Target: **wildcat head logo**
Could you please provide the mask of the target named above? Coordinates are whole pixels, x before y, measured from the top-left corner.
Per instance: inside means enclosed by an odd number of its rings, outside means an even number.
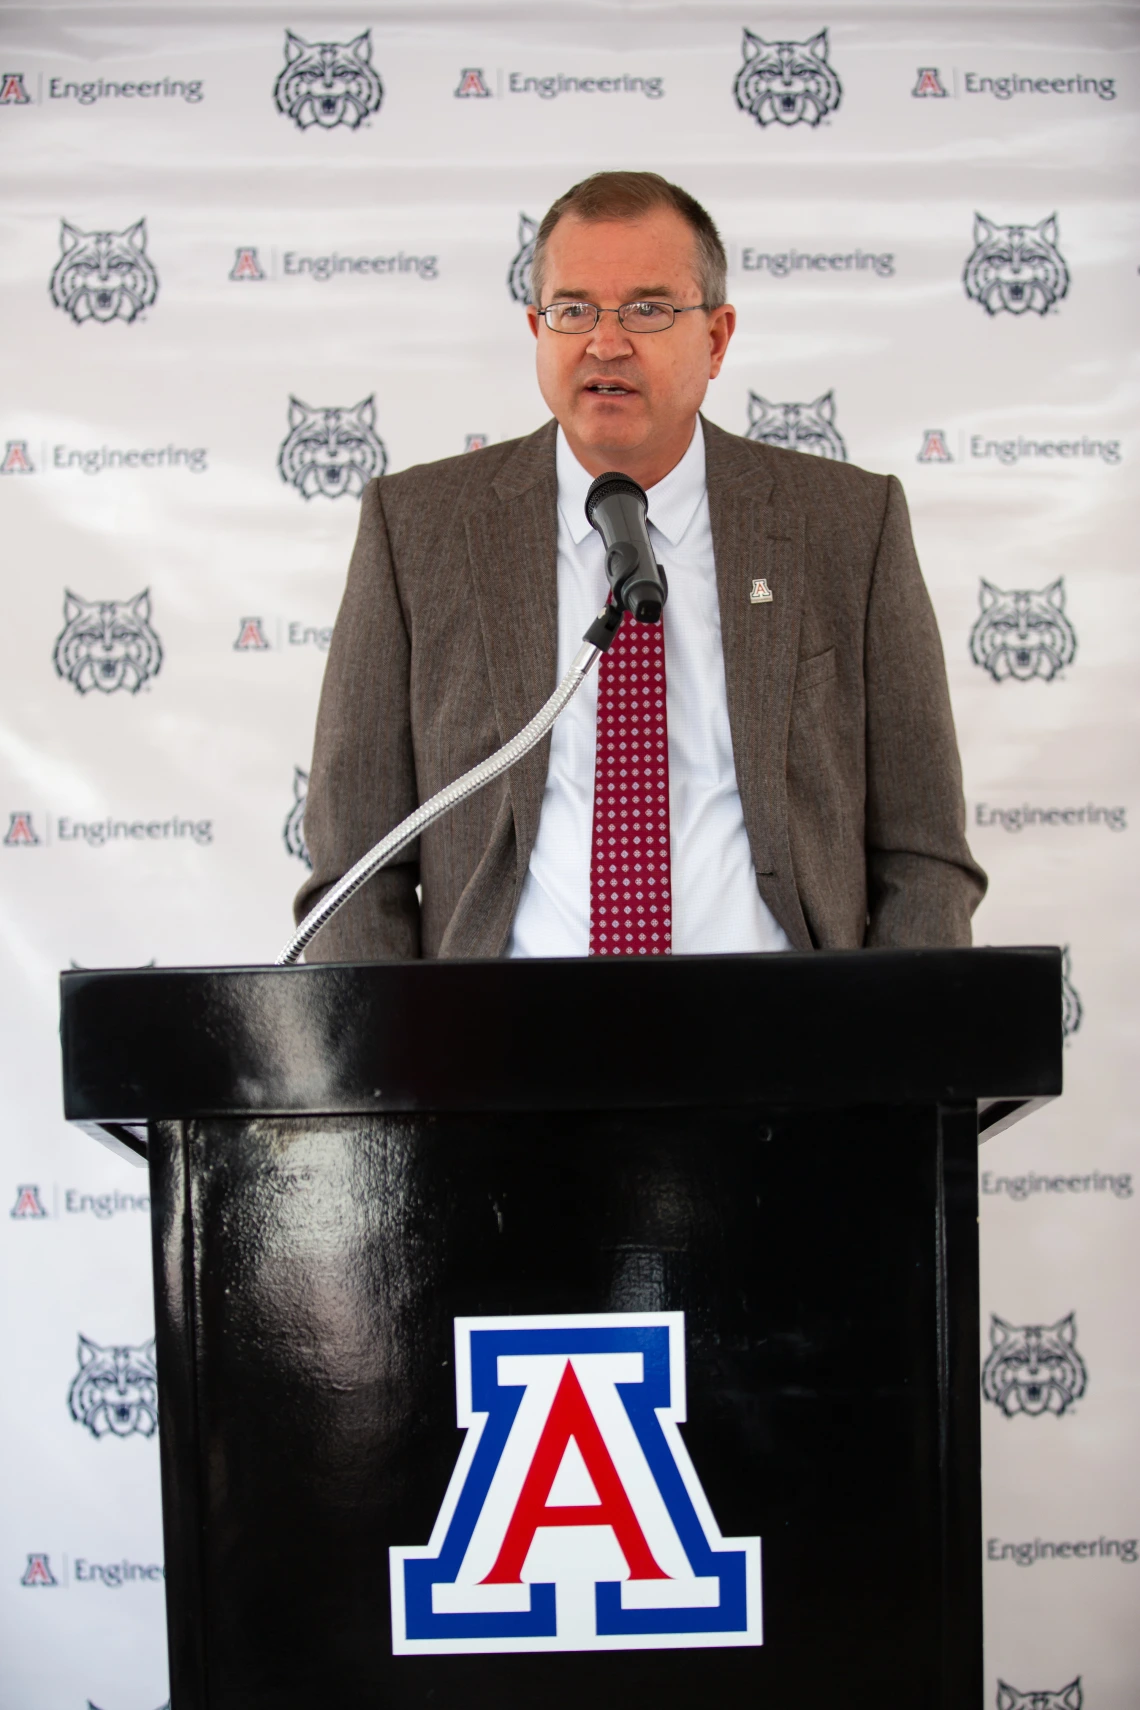
[[[532,300],[532,267],[536,239],[540,223],[532,220],[524,213],[520,213],[518,233],[519,248],[511,263],[507,278],[508,289],[513,300],[521,304],[529,304]]]
[[[109,694],[123,688],[133,694],[160,671],[163,655],[160,639],[149,623],[151,614],[149,589],[128,601],[88,601],[65,590],[64,615],[67,623],[55,642],[53,657],[57,674],[84,695],[93,689]]]
[[[130,324],[157,299],[158,278],[146,251],[146,221],[142,219],[122,231],[80,231],[65,220],[61,222],[61,254],[50,279],[50,294],[55,305],[69,314],[78,325],[88,320],[107,323],[119,318]]]
[[[846,446],[835,425],[835,408],[833,392],[829,392],[810,402],[789,402],[773,403],[754,393],[749,393],[749,424],[744,437],[758,442],[837,460],[847,460]]]
[[[980,613],[970,634],[970,652],[974,663],[987,669],[995,681],[1043,679],[1052,680],[1075,659],[1077,640],[1066,613],[1063,577],[1042,589],[1002,590],[981,579],[979,595]]]
[[[1023,1691],[999,1680],[996,1704],[998,1710],[1081,1710],[1083,1699],[1080,1676],[1074,1681],[1056,1691],[1044,1690]]]
[[[156,1432],[158,1421],[157,1386],[153,1338],[139,1346],[101,1346],[80,1335],[78,1344],[79,1368],[69,1390],[69,1406],[72,1418],[86,1427],[96,1438],[111,1435],[122,1437],[134,1434],[150,1437]]]
[[[975,215],[974,248],[965,265],[963,283],[967,297],[981,304],[991,316],[1003,311],[1018,315],[1031,311],[1042,315],[1066,296],[1069,284],[1068,268],[1056,245],[1058,230],[1056,214],[1042,220],[1036,225],[997,225],[979,214]]]
[[[1059,1416],[1086,1392],[1087,1370],[1075,1346],[1075,1317],[1074,1313],[1052,1325],[1013,1326],[992,1314],[990,1331],[991,1347],[982,1371],[982,1394],[1009,1418],[1019,1413],[1034,1416],[1049,1412]]]
[[[315,125],[327,129],[343,126],[354,130],[381,107],[384,87],[371,62],[372,49],[370,29],[348,42],[307,42],[287,29],[285,33],[285,64],[275,83],[274,98],[277,111],[293,120],[302,131]]]
[[[1083,1017],[1083,1006],[1079,995],[1071,980],[1071,958],[1070,947],[1065,945],[1062,952],[1062,1023],[1063,1037],[1066,1041],[1076,1033],[1080,1028]]]
[[[374,430],[374,394],[352,407],[313,408],[292,396],[289,402],[289,433],[279,449],[278,466],[283,481],[293,485],[307,500],[320,493],[334,499],[347,493],[359,498],[368,480],[383,474],[387,463],[386,449]]]
[[[828,36],[826,28],[807,41],[766,41],[746,29],[743,33],[743,62],[735,80],[734,93],[738,108],[752,115],[760,126],[805,124],[814,127],[839,107],[842,91],[840,81],[828,61]]]
[[[294,801],[286,817],[283,828],[283,838],[287,853],[300,860],[311,870],[312,863],[304,837],[304,813],[310,774],[295,765],[293,783]]]

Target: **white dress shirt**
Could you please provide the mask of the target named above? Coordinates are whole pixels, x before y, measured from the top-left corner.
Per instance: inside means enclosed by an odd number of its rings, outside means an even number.
[[[773,951],[792,947],[759,894],[737,784],[731,741],[706,476],[704,437],[699,425],[681,462],[648,493],[650,539],[669,581],[665,629],[671,837],[672,951],[678,954]],[[509,945],[511,957],[567,957],[588,955],[597,697],[597,666],[555,724],[539,827]],[[557,435],[558,527],[557,547],[558,677],[563,677],[608,592],[603,541],[586,519],[583,505],[593,477],[577,462],[560,428]]]

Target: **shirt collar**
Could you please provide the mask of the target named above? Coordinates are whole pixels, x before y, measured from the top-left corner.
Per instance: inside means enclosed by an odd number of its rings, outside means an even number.
[[[706,462],[704,436],[699,419],[688,448],[681,460],[661,481],[647,491],[649,521],[669,545],[676,546],[685,534],[706,491]],[[593,479],[575,457],[560,426],[557,433],[556,460],[559,511],[563,522],[575,544],[580,545],[593,530],[586,518],[584,506]]]

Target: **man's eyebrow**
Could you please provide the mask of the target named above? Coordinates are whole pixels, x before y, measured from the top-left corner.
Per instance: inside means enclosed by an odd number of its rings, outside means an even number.
[[[670,287],[660,284],[638,288],[622,301],[627,302],[638,301],[647,298],[672,298],[673,294]],[[585,290],[560,289],[554,292],[551,301],[561,299],[576,301],[593,301]]]

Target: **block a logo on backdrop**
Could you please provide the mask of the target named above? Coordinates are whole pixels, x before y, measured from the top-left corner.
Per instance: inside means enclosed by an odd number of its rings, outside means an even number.
[[[158,1422],[157,1381],[154,1338],[140,1345],[101,1346],[80,1334],[78,1341],[79,1367],[69,1389],[68,1401],[72,1419],[86,1427],[94,1437],[140,1435],[146,1437],[154,1435]]]
[[[749,392],[749,424],[744,437],[754,441],[836,460],[847,460],[847,448],[835,425],[834,393],[830,391],[810,402],[771,402],[753,392]]]
[[[41,840],[35,830],[32,813],[19,809],[10,813],[8,828],[2,841],[5,847],[31,847],[41,845]]]
[[[762,1641],[760,1538],[722,1538],[678,1427],[686,1418],[683,1312],[456,1318],[456,1423],[467,1432],[428,1544],[390,1549],[393,1645],[395,1655],[473,1652],[593,1651],[759,1645]]]
[[[519,248],[510,265],[507,278],[508,291],[514,301],[523,305],[531,303],[531,275],[536,239],[540,222],[531,219],[524,213],[520,213],[518,233]]]
[[[43,1588],[58,1587],[59,1581],[52,1572],[49,1555],[45,1552],[30,1552],[27,1557],[27,1565],[20,1581],[21,1586],[32,1588]]]
[[[327,129],[343,126],[354,130],[381,107],[383,91],[382,81],[372,65],[372,47],[370,29],[347,42],[307,42],[288,28],[285,32],[285,62],[273,89],[276,111],[289,118],[302,130],[317,126]]]
[[[146,249],[146,226],[144,218],[122,231],[83,231],[62,220],[60,238],[61,254],[52,273],[49,287],[52,301],[78,324],[90,321],[106,323],[120,319],[130,324],[157,299],[158,279]]]
[[[294,397],[289,399],[289,431],[278,452],[278,468],[283,481],[294,486],[307,501],[318,494],[334,499],[346,494],[359,498],[368,480],[384,473],[387,463],[386,449],[374,430],[375,418],[374,394],[352,407],[311,407]]]
[[[930,67],[922,67],[917,70],[916,83],[911,93],[914,98],[948,98],[948,92],[942,84],[938,69]]]
[[[0,105],[22,105],[31,104],[31,98],[28,94],[25,85],[25,74],[21,72],[7,72],[0,75]]]
[[[974,231],[974,248],[965,265],[962,282],[968,298],[981,304],[991,317],[1003,311],[1018,315],[1031,311],[1043,315],[1067,295],[1070,277],[1066,263],[1057,247],[1058,225],[1056,213],[1033,225],[999,225],[976,213]]]
[[[257,247],[236,247],[234,264],[227,277],[232,281],[264,281],[267,277],[259,262]]]
[[[1070,948],[1067,944],[1062,951],[1062,1023],[1063,1037],[1066,1042],[1079,1030],[1083,1019],[1083,1005],[1071,978],[1071,955]]]
[[[53,660],[57,674],[83,695],[94,689],[106,694],[125,689],[134,695],[160,671],[164,654],[159,637],[150,624],[151,611],[149,590],[145,590],[128,601],[90,601],[65,590],[64,613],[66,624],[54,643]]]
[[[924,433],[921,447],[915,459],[921,463],[948,463],[954,460],[948,448],[946,432],[941,429],[927,429]]]
[[[242,651],[262,651],[270,649],[270,643],[265,635],[263,619],[259,616],[244,616],[240,619],[237,639],[233,642],[233,650]]]
[[[300,860],[311,871],[312,864],[304,836],[304,814],[309,778],[309,773],[295,765],[293,783],[294,801],[287,814],[283,828],[283,837],[286,853]]]
[[[772,124],[818,126],[825,117],[839,108],[842,92],[840,81],[828,60],[828,34],[825,28],[806,41],[766,41],[745,28],[743,32],[743,62],[735,78],[734,91],[737,108],[752,115],[762,128]]]
[[[971,631],[969,644],[972,661],[987,670],[995,682],[1014,680],[1024,682],[1039,678],[1052,682],[1075,658],[1078,640],[1065,610],[1064,577],[1041,589],[1002,590],[981,579],[979,590],[980,614]]]
[[[17,1187],[15,1202],[9,1214],[12,1219],[46,1219],[49,1215],[43,1204],[38,1184],[22,1184]]]
[[[490,98],[491,93],[482,68],[465,67],[461,70],[458,83],[453,93],[455,98],[471,99]]]
[[[0,462],[0,475],[30,474],[35,472],[35,466],[31,458],[26,440],[7,440],[3,458]]]
[[[982,1395],[1010,1418],[1018,1414],[1039,1416],[1050,1413],[1060,1416],[1086,1392],[1087,1369],[1075,1345],[1076,1336],[1075,1313],[1050,1325],[1014,1326],[991,1314],[990,1349],[982,1370]]]
[[[1056,1691],[1038,1689],[1025,1692],[999,1680],[996,1702],[997,1710],[1082,1710],[1083,1698],[1080,1676],[1074,1681]]]

